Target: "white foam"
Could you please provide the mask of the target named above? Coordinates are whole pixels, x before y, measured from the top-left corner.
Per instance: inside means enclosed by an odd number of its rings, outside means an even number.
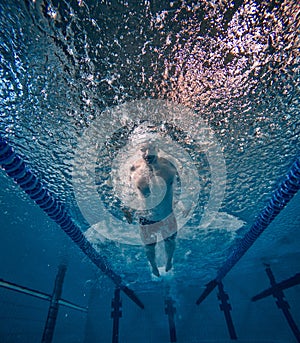
[[[205,232],[215,230],[228,232],[232,233],[233,238],[239,229],[245,225],[245,222],[240,219],[239,218],[225,212],[218,212],[216,213],[211,213],[210,218],[208,222],[204,221],[201,221],[200,226],[196,227],[191,226],[187,226],[183,228],[179,231],[179,237],[183,239],[193,239],[197,238],[198,231]]]

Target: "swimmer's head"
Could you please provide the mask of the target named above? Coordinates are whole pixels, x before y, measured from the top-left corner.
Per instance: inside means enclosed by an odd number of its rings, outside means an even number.
[[[144,143],[140,149],[141,150],[143,159],[147,162],[145,163],[151,164],[155,162],[156,162],[157,158],[158,149],[155,144],[151,142],[146,142],[148,143]]]

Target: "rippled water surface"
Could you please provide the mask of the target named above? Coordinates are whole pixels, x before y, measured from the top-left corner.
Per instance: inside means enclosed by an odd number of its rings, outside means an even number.
[[[298,1],[204,1],[200,2],[182,1],[79,1],[8,0],[0,2],[0,56],[1,132],[44,181],[55,195],[68,205],[73,216],[84,230],[88,228],[88,224],[81,215],[74,196],[71,174],[77,143],[84,131],[100,118],[105,126],[109,124],[104,110],[133,100],[159,99],[186,106],[194,112],[194,119],[186,118],[187,125],[194,123],[195,118],[201,118],[213,131],[222,149],[227,168],[225,197],[220,211],[224,217],[216,226],[202,233],[200,239],[183,239],[178,245],[178,276],[185,276],[185,264],[189,264],[192,278],[203,269],[203,279],[209,278],[227,253],[237,228],[251,224],[270,195],[279,178],[284,175],[299,151],[300,118],[299,113],[299,47],[300,6]],[[136,280],[137,274],[131,275],[132,269],[144,271],[146,262],[140,260],[141,249],[108,244],[104,247],[109,256],[113,256],[116,248],[120,264],[114,262],[116,269],[124,272],[123,259],[134,264],[126,271],[130,279]],[[149,119],[140,113],[139,121]],[[138,281],[149,281],[149,274]],[[218,252],[215,246],[223,246]]]

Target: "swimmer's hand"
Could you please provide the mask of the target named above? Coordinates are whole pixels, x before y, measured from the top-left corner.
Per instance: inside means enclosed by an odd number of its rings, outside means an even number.
[[[132,212],[131,212],[127,209],[122,209],[123,212],[126,219],[129,224],[131,224],[133,221],[133,216]]]

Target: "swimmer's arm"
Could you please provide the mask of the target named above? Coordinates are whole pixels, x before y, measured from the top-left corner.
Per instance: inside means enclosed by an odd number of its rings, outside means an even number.
[[[148,197],[149,196],[151,192],[150,190],[149,183],[145,178],[142,178],[138,181],[137,186],[137,187],[140,192],[144,197]]]
[[[123,206],[125,207],[121,207],[121,209],[123,213],[125,218],[129,224],[132,224],[136,211],[129,207]],[[131,173],[128,181],[130,185],[133,181],[134,183],[134,178],[132,178],[132,174],[136,169],[136,167],[135,166],[131,166],[130,171]]]
[[[133,220],[135,214],[135,211],[133,209],[126,207],[122,207],[121,209],[124,215],[124,216],[129,224],[130,224],[134,221]],[[137,169],[135,165],[132,165],[130,169],[130,171],[131,173],[135,171]],[[132,181],[131,176],[130,174],[129,180],[130,184]]]
[[[143,175],[143,170],[142,172],[141,170],[140,175],[136,175],[132,178],[130,175],[130,182],[132,182],[136,185],[135,186],[139,191],[143,197],[148,197],[150,194],[151,193],[149,185],[149,178],[148,178]],[[131,166],[130,170],[131,174],[137,171],[141,166],[139,163],[134,164],[136,165]]]
[[[174,175],[173,184],[173,206],[176,206],[179,201],[181,193],[181,182],[180,177],[176,169],[176,174]]]

